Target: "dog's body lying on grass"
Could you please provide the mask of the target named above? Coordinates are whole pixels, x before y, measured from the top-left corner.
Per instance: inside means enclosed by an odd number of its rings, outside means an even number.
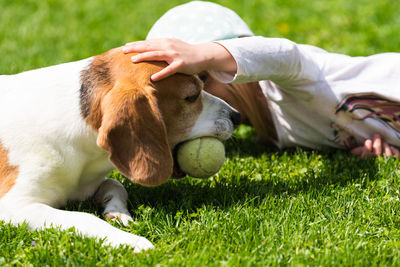
[[[105,243],[115,246],[126,244],[134,247],[138,251],[154,247],[147,239],[119,230],[101,219],[87,213],[59,210],[69,200],[84,200],[92,196],[104,209],[105,216],[119,218],[125,223],[131,219],[126,206],[127,193],[119,181],[103,178],[114,166],[132,181],[149,186],[161,184],[167,180],[178,166],[174,166],[173,149],[183,141],[202,136],[214,136],[224,140],[232,134],[235,122],[239,121],[238,114],[224,102],[202,91],[202,83],[197,76],[177,75],[158,83],[151,83],[149,76],[162,68],[161,64],[131,64],[129,55],[125,55],[117,48],[99,56],[79,61],[26,72],[14,75],[0,75],[0,219],[15,224],[27,223],[32,229],[55,226],[65,229],[74,227],[77,232],[89,237],[105,238]]]

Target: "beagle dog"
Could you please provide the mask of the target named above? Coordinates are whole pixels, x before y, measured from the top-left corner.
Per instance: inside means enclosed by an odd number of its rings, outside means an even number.
[[[95,200],[104,210],[104,215],[109,218],[120,218],[124,224],[132,219],[127,209],[127,192],[119,182],[105,178],[106,174],[115,167],[130,180],[145,186],[154,186],[164,183],[169,177],[183,175],[174,161],[174,149],[184,141],[203,136],[213,136],[223,140],[229,138],[241,116],[225,102],[202,90],[203,84],[198,77],[178,74],[157,83],[150,82],[150,76],[166,66],[161,63],[147,63],[133,64],[130,60],[131,55],[125,55],[119,47],[98,56],[78,61],[25,72],[18,74],[0,76],[0,219],[16,225],[26,222],[31,229],[42,229],[46,227],[58,227],[65,230],[74,227],[76,232],[85,236],[104,239],[104,244],[115,246],[125,244],[133,247],[135,252],[152,248],[153,244],[146,239],[117,229],[98,217],[87,213],[61,210],[68,200],[83,200],[93,196]]]

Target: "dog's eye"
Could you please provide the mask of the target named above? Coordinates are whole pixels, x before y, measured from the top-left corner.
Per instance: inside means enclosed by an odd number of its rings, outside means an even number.
[[[185,100],[186,102],[193,103],[197,100],[200,95],[200,93],[197,93],[197,94],[186,97]]]

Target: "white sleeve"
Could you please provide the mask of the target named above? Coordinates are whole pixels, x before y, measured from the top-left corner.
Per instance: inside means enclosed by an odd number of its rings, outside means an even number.
[[[228,83],[231,82],[239,83],[266,80],[270,80],[278,84],[285,85],[313,82],[321,78],[321,71],[318,65],[305,46],[298,45],[290,40],[278,38],[268,38],[255,36],[257,37],[252,37],[240,38],[218,41],[216,42],[225,47],[230,52],[237,64],[237,70],[236,74],[221,72],[213,72],[214,76],[222,82]]]

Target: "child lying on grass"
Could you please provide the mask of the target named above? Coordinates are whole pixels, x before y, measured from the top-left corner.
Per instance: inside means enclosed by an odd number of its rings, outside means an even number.
[[[205,83],[205,89],[226,101],[241,112],[244,121],[254,126],[261,142],[281,147],[301,146],[316,149],[331,147],[350,150],[352,154],[364,157],[372,155],[399,156],[400,138],[400,53],[391,53],[379,54],[367,57],[353,57],[327,52],[314,46],[297,44],[286,39],[260,37],[253,34],[244,21],[233,11],[219,5],[208,2],[194,1],[171,9],[158,20],[150,31],[146,41],[129,43],[123,48],[126,53],[136,52],[141,53],[131,58],[134,63],[145,61],[166,61],[169,65],[151,77],[153,81],[161,80],[177,72],[188,74],[197,74]]]

